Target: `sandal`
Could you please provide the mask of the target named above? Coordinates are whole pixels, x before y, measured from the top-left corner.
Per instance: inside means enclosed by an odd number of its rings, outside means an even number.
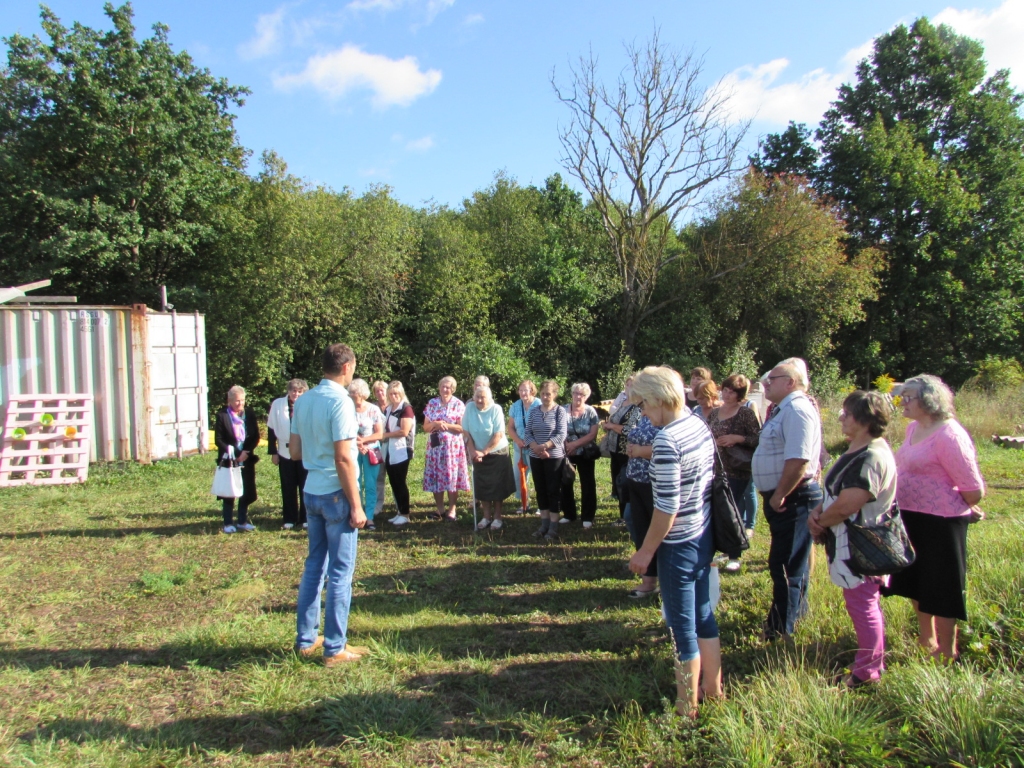
[[[651,597],[659,593],[661,588],[655,586],[653,589],[649,590],[634,589],[628,592],[627,596],[633,599],[643,599]]]

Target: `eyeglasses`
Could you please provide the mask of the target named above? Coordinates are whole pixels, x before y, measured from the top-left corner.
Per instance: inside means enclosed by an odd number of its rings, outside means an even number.
[[[772,381],[776,379],[792,379],[792,376],[788,375],[778,375],[772,376],[770,375],[765,378],[769,381]]]
[[[905,403],[920,399],[920,396],[910,395],[901,395],[901,403]]]

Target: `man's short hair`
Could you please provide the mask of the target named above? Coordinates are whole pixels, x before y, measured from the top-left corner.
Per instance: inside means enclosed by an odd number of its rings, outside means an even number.
[[[322,369],[324,374],[335,376],[341,373],[345,364],[355,361],[354,351],[347,345],[342,343],[337,343],[329,346],[325,349],[322,359]]]

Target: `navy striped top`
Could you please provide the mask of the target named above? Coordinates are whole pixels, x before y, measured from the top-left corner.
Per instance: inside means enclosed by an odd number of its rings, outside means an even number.
[[[672,526],[663,541],[667,544],[681,543],[700,537],[710,519],[712,486],[714,467],[714,439],[709,429],[702,419],[687,411],[682,417],[665,426],[653,441],[650,471],[655,510],[675,516]]]
[[[549,458],[561,458],[565,456],[564,445],[567,434],[568,415],[562,407],[556,405],[548,411],[544,411],[542,407],[532,408],[529,413],[523,438],[528,445],[534,443],[543,444],[549,441],[553,443],[553,448],[549,450]],[[536,457],[531,450],[531,456]]]

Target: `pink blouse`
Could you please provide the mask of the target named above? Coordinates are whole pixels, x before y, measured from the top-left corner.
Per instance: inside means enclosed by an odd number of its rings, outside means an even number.
[[[945,517],[957,517],[969,514],[970,508],[959,493],[984,489],[984,482],[978,467],[975,448],[970,436],[958,422],[949,419],[934,432],[916,444],[910,443],[917,426],[915,420],[908,424],[904,441],[895,455],[898,473],[897,501],[900,508]]]

